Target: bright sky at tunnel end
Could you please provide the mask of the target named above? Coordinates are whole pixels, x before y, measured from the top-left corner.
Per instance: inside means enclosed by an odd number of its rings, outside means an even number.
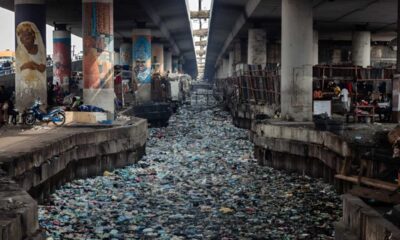
[[[190,11],[198,11],[199,5],[199,0],[188,0],[189,4]],[[202,0],[202,3],[201,10],[210,10],[212,3],[213,0]],[[198,19],[192,19],[191,22],[193,30],[201,29],[200,28],[200,20]],[[201,20],[202,29],[208,29],[209,27],[209,19],[205,19]],[[194,43],[195,42],[199,42],[200,40],[207,41],[208,41],[207,37],[203,37],[201,40],[199,36],[193,36]],[[201,60],[199,55],[196,53],[197,60],[198,65],[202,65],[204,64],[204,60],[205,59]],[[195,48],[196,52],[198,52],[202,49],[201,48],[200,46],[195,46]],[[207,47],[206,47],[202,50],[206,51]],[[200,76],[200,78],[202,74],[201,72]]]

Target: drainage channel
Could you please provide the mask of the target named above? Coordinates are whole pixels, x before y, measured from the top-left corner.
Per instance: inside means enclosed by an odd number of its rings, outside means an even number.
[[[137,164],[111,172],[104,172],[103,176],[87,179],[76,180],[66,184],[54,193],[40,209],[39,215],[41,227],[45,229],[50,239],[332,239],[334,235],[333,223],[339,220],[341,215],[341,202],[333,187],[321,180],[259,166],[253,156],[253,145],[248,139],[248,132],[233,126],[231,117],[210,100],[203,97],[190,105],[182,107],[170,120],[168,127],[150,129],[150,138],[147,144],[147,155]]]

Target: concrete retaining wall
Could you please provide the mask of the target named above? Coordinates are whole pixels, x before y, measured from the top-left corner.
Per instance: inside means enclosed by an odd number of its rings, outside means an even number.
[[[39,201],[43,199],[65,182],[78,178],[84,178],[102,174],[106,170],[111,170],[135,163],[143,156],[148,133],[146,120],[139,120],[131,125],[102,129],[92,129],[84,128],[78,133],[63,136],[48,144],[28,152],[24,152],[9,154],[3,152],[0,157],[0,240],[38,239],[43,237],[40,231],[38,222],[37,203],[32,197]]]
[[[398,228],[384,218],[376,211],[365,203],[359,198],[348,194],[342,195],[343,203],[343,216],[341,221],[335,224],[335,240],[386,240],[388,239],[395,240],[400,240],[400,232]]]
[[[257,115],[266,115],[270,117],[274,116],[274,107],[269,106],[264,104],[258,104],[244,103],[242,104],[234,102],[229,102],[227,105],[233,119],[234,126],[245,129],[250,129],[253,122],[256,119]]]
[[[254,153],[260,164],[283,170],[296,172],[314,177],[321,178],[335,186],[339,192],[345,192],[352,188],[352,184],[337,180],[334,176],[342,171],[346,159],[355,157],[355,153],[349,144],[340,137],[329,132],[316,131],[308,127],[294,126],[289,126],[294,124],[281,122],[277,123],[253,124],[251,130],[251,138],[255,146]],[[341,221],[335,224],[335,239],[340,240],[377,240],[396,239],[400,240],[400,230],[386,219],[379,213],[365,203],[360,198],[346,193],[343,197],[343,216]]]

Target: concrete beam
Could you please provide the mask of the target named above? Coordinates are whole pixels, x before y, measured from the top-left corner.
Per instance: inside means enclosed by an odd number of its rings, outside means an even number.
[[[195,46],[206,47],[207,45],[207,41],[203,40],[201,41],[197,41],[195,42]]]
[[[261,2],[261,0],[249,0],[246,5],[243,12],[236,21],[228,37],[225,42],[221,52],[220,52],[218,56],[217,61],[220,59],[232,42],[241,29],[245,24],[248,19],[253,13],[257,8]]]
[[[196,54],[200,56],[204,56],[206,53],[206,51],[204,50],[198,50],[197,49]]]
[[[191,19],[208,19],[210,16],[210,10],[202,10],[200,11],[191,11],[190,14]]]
[[[193,35],[197,37],[207,37],[208,33],[208,29],[195,29],[197,30],[193,30]]]
[[[141,1],[141,3],[143,7],[147,13],[154,23],[155,24],[160,27],[159,28],[160,30],[163,34],[169,41],[175,54],[178,55],[180,54],[180,50],[177,45],[175,41],[172,37],[170,33],[165,25],[162,21],[160,17],[149,2],[145,1]]]

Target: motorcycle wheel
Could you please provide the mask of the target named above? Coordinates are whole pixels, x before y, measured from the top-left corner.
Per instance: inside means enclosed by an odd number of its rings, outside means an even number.
[[[57,118],[61,121],[55,121],[54,119],[52,120],[53,124],[57,126],[61,126],[65,124],[66,118],[65,119],[65,114],[60,112],[61,113],[57,113],[51,118]]]
[[[36,120],[36,118],[33,113],[29,113],[25,115],[25,117],[24,121],[26,125],[33,126],[35,124]]]

